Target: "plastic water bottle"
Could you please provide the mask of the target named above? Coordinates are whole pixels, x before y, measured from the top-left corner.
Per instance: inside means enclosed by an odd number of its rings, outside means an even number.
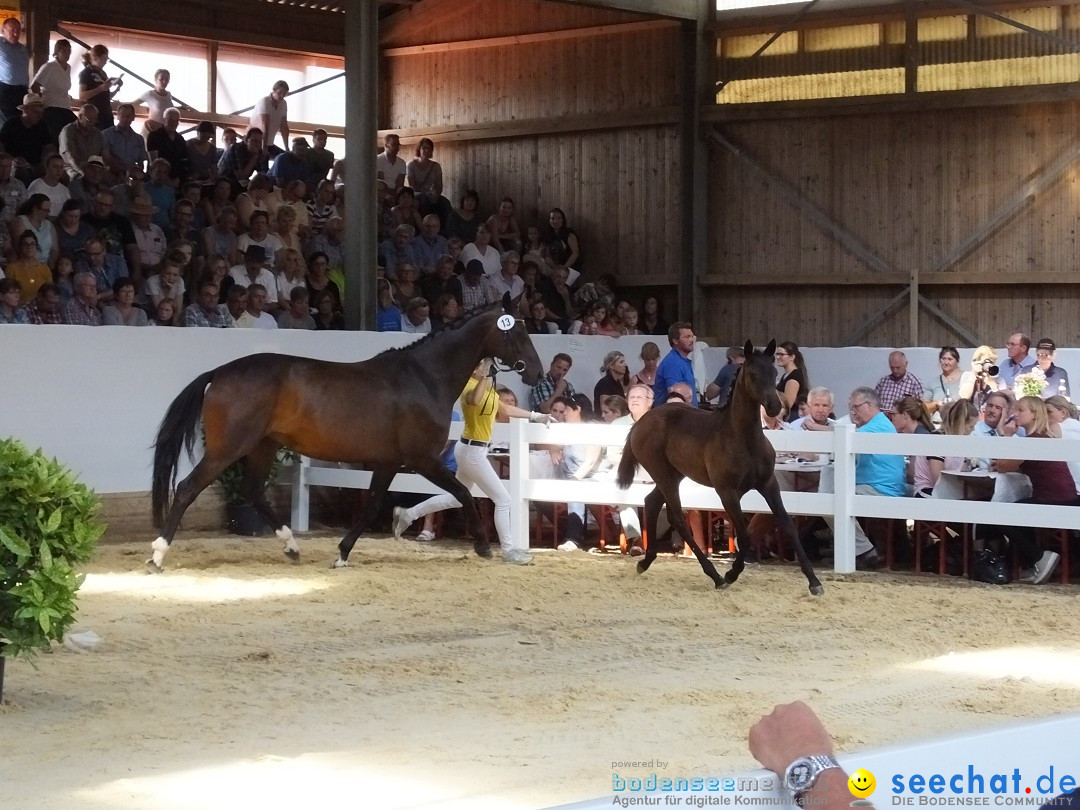
[[[1063,378],[1059,383],[1057,394],[1062,397],[1068,401],[1072,401],[1069,398],[1066,387],[1065,381]]]

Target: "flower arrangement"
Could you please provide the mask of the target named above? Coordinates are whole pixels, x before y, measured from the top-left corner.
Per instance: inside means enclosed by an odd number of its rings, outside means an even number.
[[[1015,378],[1014,392],[1017,394],[1018,398],[1022,396],[1041,396],[1048,384],[1044,373],[1040,367],[1036,366],[1026,373],[1019,375]]]

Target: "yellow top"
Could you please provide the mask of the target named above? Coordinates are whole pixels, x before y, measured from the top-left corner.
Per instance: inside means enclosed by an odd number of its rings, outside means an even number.
[[[489,387],[487,393],[479,405],[471,405],[467,399],[469,393],[480,383],[474,378],[470,378],[463,391],[460,398],[465,426],[462,432],[462,438],[487,442],[491,440],[493,426],[499,409],[499,402],[494,386]]]
[[[18,280],[21,286],[23,303],[27,303],[33,299],[42,285],[53,281],[52,275],[48,266],[40,262],[34,261],[29,262],[15,261],[8,265],[7,272],[7,277]]]

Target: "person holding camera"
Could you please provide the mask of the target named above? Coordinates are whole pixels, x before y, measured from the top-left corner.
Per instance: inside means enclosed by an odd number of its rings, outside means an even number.
[[[959,393],[959,398],[969,400],[981,411],[989,394],[1009,388],[999,376],[998,357],[994,349],[986,345],[982,345],[975,349],[971,363],[971,370],[963,373],[960,378]]]

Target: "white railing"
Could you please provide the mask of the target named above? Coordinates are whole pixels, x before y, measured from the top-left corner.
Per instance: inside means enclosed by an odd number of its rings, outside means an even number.
[[[1080,529],[1080,509],[1064,506],[923,498],[855,495],[855,462],[857,453],[946,456],[1009,459],[1080,461],[1080,440],[1033,440],[993,437],[857,433],[851,425],[840,424],[833,432],[766,431],[777,452],[809,452],[832,455],[834,466],[834,493],[784,491],[784,505],[791,514],[834,518],[834,568],[843,574],[855,570],[855,517],[866,517]],[[511,500],[511,532],[519,538],[529,535],[528,501],[642,505],[653,484],[634,482],[627,491],[616,488],[613,474],[580,481],[530,477],[529,445],[597,444],[621,447],[630,427],[601,424],[566,424],[536,425],[516,418],[508,425],[496,425],[495,441],[509,441],[509,478],[507,485]],[[296,531],[307,531],[310,486],[366,488],[370,482],[370,472],[313,465],[304,457],[295,470],[292,525]],[[719,510],[723,507],[714,489],[684,480],[680,492],[684,509]],[[392,486],[392,490],[431,494],[442,492],[417,474],[398,474]],[[746,512],[765,512],[769,509],[760,495],[751,491],[741,501]],[[451,438],[460,436],[461,424],[452,425]],[[473,495],[483,496],[474,486]]]

